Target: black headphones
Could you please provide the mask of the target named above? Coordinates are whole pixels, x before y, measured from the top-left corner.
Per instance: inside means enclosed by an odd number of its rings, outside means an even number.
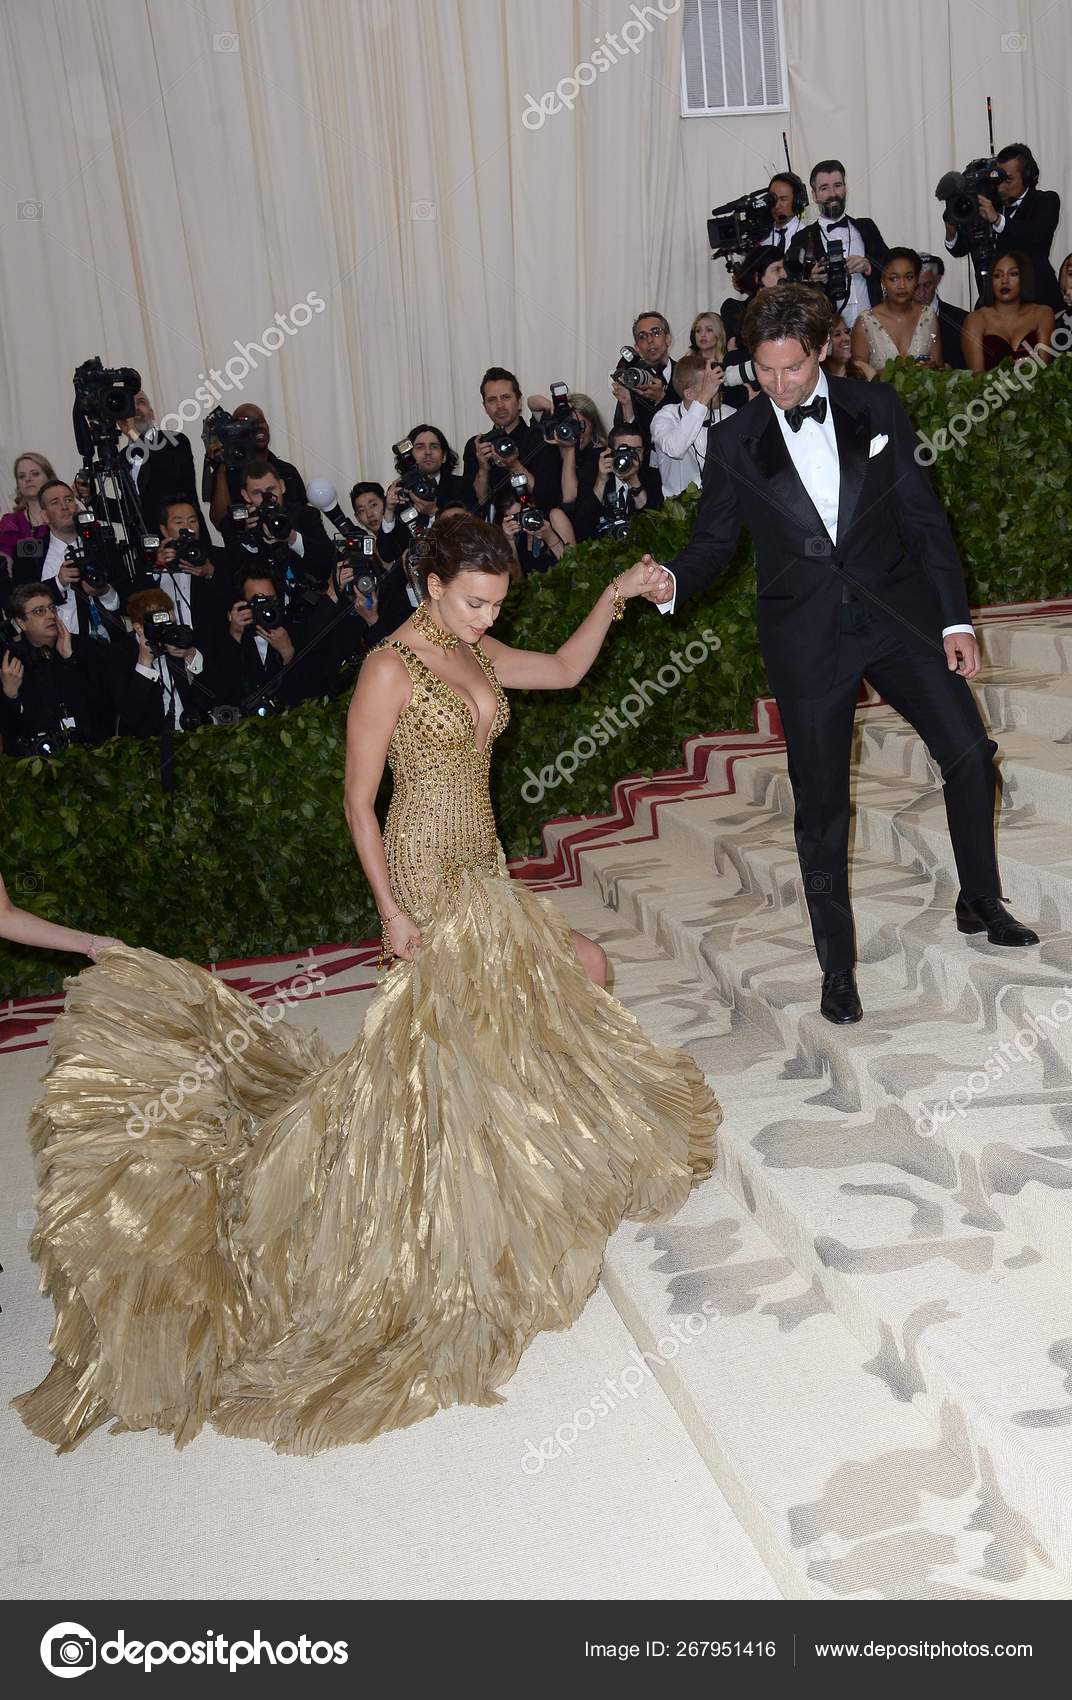
[[[784,181],[789,183],[793,190],[793,197],[792,210],[795,215],[800,215],[805,211],[809,203],[809,193],[803,181],[795,174],[788,170],[784,172],[776,172],[770,180],[771,184],[775,181]]]
[[[1026,188],[1031,188],[1037,186],[1040,174],[1039,166],[1027,144],[1016,143],[1000,150],[1008,155],[1015,153],[1019,158],[1023,180]]]

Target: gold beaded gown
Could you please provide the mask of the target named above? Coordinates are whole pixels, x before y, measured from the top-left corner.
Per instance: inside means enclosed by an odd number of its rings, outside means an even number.
[[[283,1453],[310,1454],[414,1423],[453,1403],[493,1406],[535,1332],[571,1326],[598,1282],[607,1237],[623,1220],[668,1217],[712,1170],[720,1107],[688,1055],[654,1046],[620,1002],[587,979],[559,910],[508,875],[487,790],[490,752],[510,709],[488,655],[472,647],[499,700],[487,747],[481,751],[467,704],[399,640],[386,640],[403,658],[413,686],[387,752],[395,787],[383,835],[394,895],[422,930],[414,962],[396,961],[370,1003],[356,1043],[340,1057],[281,1018],[267,1026],[253,1002],[193,963],[118,944],[66,984],[67,1005],[53,1032],[47,1074],[30,1126],[40,1182],[31,1250],[57,1312],[46,1379],[12,1401],[31,1430],[65,1453],[107,1422],[112,1434],[153,1427],[185,1446],[208,1421],[223,1435],[261,1438]],[[250,1038],[236,1059],[226,1037],[238,1030]]]

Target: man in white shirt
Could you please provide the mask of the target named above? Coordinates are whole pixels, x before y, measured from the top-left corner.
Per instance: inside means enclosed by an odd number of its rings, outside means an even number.
[[[736,410],[721,402],[723,367],[711,364],[703,355],[689,352],[677,361],[675,384],[682,398],[680,402],[666,405],[658,410],[652,419],[652,462],[660,473],[664,497],[679,494],[690,485],[700,485],[707,451],[708,432],[711,427],[732,416]]]
[[[868,218],[851,219],[846,215],[847,191],[844,166],[839,160],[824,160],[814,166],[810,178],[813,199],[819,211],[815,222],[798,231],[791,242],[787,269],[791,276],[797,277],[796,265],[808,262],[821,270],[810,272],[805,281],[819,281],[825,274],[825,261],[832,242],[839,242],[844,250],[850,287],[849,298],[839,310],[850,331],[858,316],[881,298],[880,272],[889,250],[874,221]]]
[[[174,603],[164,591],[156,587],[134,592],[129,599],[127,611],[138,646],[133,671],[115,682],[119,712],[117,729],[120,735],[151,736],[164,729],[182,730],[185,709],[196,706],[189,681],[199,679],[205,668],[204,657],[196,645],[183,646],[150,644],[146,637],[146,627],[155,613],[166,612],[171,623],[176,623]]]
[[[862,1014],[854,973],[855,943],[848,883],[849,767],[859,683],[866,678],[921,735],[941,769],[952,848],[961,886],[954,919],[961,933],[986,932],[989,942],[1013,946],[1038,944],[1038,936],[1003,909],[994,840],[995,746],[989,739],[966,681],[978,673],[980,661],[960,562],[944,511],[916,455],[917,437],[894,387],[827,377],[819,365],[829,352],[833,314],[824,296],[804,285],[786,284],[750,302],[742,324],[762,392],[711,437],[699,509],[690,541],[643,593],[667,613],[680,598],[706,589],[731,565],[742,523],[747,523],[756,553],[758,638],[784,729],[804,892],[823,978],[820,1012],[832,1022],[855,1022]]]
[[[100,612],[101,608],[117,615],[120,608],[119,594],[111,585],[96,586],[84,581],[77,563],[66,561],[67,551],[78,544],[78,534],[76,520],[79,504],[71,487],[62,481],[54,480],[42,486],[37,499],[51,530],[40,572],[34,574],[41,582],[53,585],[60,599],[57,610],[58,617],[72,635],[93,636],[109,641],[109,625]]]

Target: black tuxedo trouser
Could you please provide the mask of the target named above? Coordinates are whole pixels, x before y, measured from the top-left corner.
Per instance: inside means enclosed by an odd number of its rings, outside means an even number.
[[[942,648],[926,654],[906,645],[894,628],[871,619],[858,601],[843,604],[838,682],[818,698],[778,696],[795,805],[795,836],[816,951],[823,971],[852,968],[856,959],[848,876],[850,804],[850,761],[856,701],[861,680],[866,679],[919,734],[941,770],[950,835],[962,892],[967,897],[1001,896],[994,837],[995,776],[992,758],[998,747],[988,738],[967,680],[950,670]]]

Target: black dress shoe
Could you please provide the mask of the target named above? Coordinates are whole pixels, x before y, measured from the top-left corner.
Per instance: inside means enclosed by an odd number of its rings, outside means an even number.
[[[862,1008],[858,994],[853,969],[824,972],[820,1010],[821,1015],[833,1023],[843,1024],[858,1022],[862,1017]]]
[[[958,930],[965,934],[987,933],[988,942],[1008,946],[1026,946],[1039,944],[1039,937],[1035,932],[1016,920],[1005,908],[999,898],[991,897],[969,899],[959,897],[955,909]]]

